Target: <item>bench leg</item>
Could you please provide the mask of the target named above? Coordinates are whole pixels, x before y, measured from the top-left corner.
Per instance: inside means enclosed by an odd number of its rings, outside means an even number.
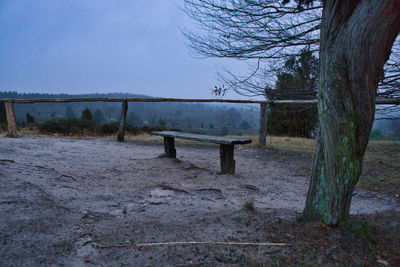
[[[174,141],[174,138],[170,137],[164,137],[164,144],[165,152],[165,156],[171,158],[176,158],[176,153]]]
[[[227,145],[221,144],[220,147],[220,157],[221,173],[224,174],[228,173],[233,175],[235,174],[235,170],[234,151],[234,145]]]

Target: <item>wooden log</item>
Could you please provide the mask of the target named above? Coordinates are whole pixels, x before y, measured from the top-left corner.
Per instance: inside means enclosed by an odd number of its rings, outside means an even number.
[[[267,127],[267,104],[265,103],[261,103],[260,106],[260,116],[259,135],[259,145],[264,146],[266,145]]]
[[[141,102],[200,102],[207,103],[205,102],[224,103],[234,103],[255,104],[259,104],[263,103],[270,104],[316,104],[317,100],[316,99],[312,100],[245,100],[223,99],[187,99],[165,98],[45,98],[23,99],[10,99],[2,98],[0,102],[6,102],[26,104],[31,103],[46,102],[50,102],[52,103],[57,102],[61,103],[78,102]],[[376,100],[377,105],[383,104],[387,105],[389,104],[400,105],[400,98],[393,98],[387,99],[381,98]]]
[[[0,99],[0,102],[8,102],[24,104],[43,102],[49,102],[53,103],[58,102],[58,103],[81,102],[121,102],[125,101],[130,102],[208,102],[231,103],[242,103],[246,104],[251,103],[258,104],[266,101],[252,100],[241,100],[219,99],[190,99],[168,98],[36,98],[32,99]]]
[[[165,156],[169,158],[176,158],[176,151],[175,147],[174,138],[170,137],[164,137],[164,142]]]
[[[121,120],[119,128],[118,137],[117,137],[119,142],[124,142],[124,138],[126,126],[126,119],[128,107],[128,105],[127,101],[123,101],[122,103]]]
[[[221,170],[221,174],[230,174],[234,175],[235,173],[235,169],[234,150],[234,145],[229,145],[221,144],[220,147],[220,160]]]
[[[18,137],[17,130],[17,126],[15,113],[14,108],[14,104],[9,102],[6,102],[5,105],[6,115],[8,128],[8,132],[7,136],[10,137]]]

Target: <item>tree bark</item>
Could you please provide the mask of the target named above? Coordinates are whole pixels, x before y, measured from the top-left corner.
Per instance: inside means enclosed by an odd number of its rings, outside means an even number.
[[[332,0],[325,0],[324,5],[323,16],[321,25],[320,58],[320,76],[318,92],[318,110],[320,129],[316,147],[313,170],[305,207],[303,214],[304,220],[320,220],[324,223],[334,225],[348,217],[353,191],[361,173],[363,158],[368,141],[374,117],[376,92],[378,83],[383,74],[382,69],[390,54],[393,43],[400,30],[400,0],[383,0],[379,1],[367,0],[348,1]]]

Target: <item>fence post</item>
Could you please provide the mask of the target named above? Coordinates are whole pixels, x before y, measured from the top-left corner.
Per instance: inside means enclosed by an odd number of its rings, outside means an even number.
[[[122,103],[121,120],[119,128],[118,137],[118,141],[120,142],[124,142],[124,138],[126,125],[126,118],[128,107],[128,103],[127,101],[123,101]]]
[[[10,137],[18,137],[17,130],[16,118],[14,110],[14,104],[11,102],[5,102],[6,118],[7,118],[8,132],[7,136]]]
[[[259,135],[259,145],[264,146],[266,145],[267,127],[267,104],[265,103],[261,103],[260,106],[260,116]]]

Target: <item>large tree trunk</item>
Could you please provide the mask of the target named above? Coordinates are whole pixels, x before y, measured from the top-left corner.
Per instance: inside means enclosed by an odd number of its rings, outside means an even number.
[[[318,96],[318,110],[320,126],[319,136],[317,142],[312,176],[303,216],[305,220],[318,220],[331,225],[337,224],[348,216],[354,188],[362,171],[362,163],[374,117],[376,91],[379,79],[381,78],[383,65],[389,57],[393,43],[400,30],[400,0],[354,0],[350,1],[338,0],[325,0],[321,28],[320,59],[320,76]]]

